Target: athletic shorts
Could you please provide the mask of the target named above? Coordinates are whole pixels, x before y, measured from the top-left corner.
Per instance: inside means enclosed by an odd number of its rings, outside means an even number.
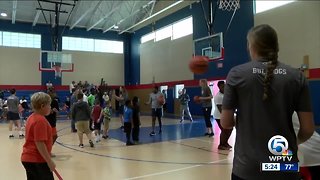
[[[101,121],[99,122],[94,122],[94,130],[101,130]]]
[[[104,130],[108,130],[109,128],[110,119],[108,119],[104,118]]]
[[[119,108],[119,114],[123,115],[124,113],[124,105],[120,105]]]
[[[152,108],[152,117],[156,117],[161,118],[163,113],[162,110],[162,108]]]
[[[19,113],[15,113],[10,111],[8,111],[7,116],[7,120],[20,120],[20,118]]]
[[[78,133],[86,133],[84,134],[90,133],[89,124],[89,120],[85,121],[77,121],[76,124],[76,128]]]

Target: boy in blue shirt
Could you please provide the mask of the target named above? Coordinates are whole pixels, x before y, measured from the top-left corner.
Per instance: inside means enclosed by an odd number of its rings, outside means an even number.
[[[127,140],[126,144],[127,146],[134,145],[131,141],[130,136],[131,138],[131,133],[133,121],[133,112],[131,106],[132,106],[131,101],[132,100],[127,100],[125,101],[124,112],[124,130],[126,134],[126,138]]]

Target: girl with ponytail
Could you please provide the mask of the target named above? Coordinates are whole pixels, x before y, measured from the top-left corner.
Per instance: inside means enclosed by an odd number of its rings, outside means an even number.
[[[300,71],[282,63],[278,59],[279,45],[276,31],[270,25],[260,25],[252,28],[247,34],[248,48],[252,61],[232,68],[228,74],[224,92],[224,97],[222,106],[221,123],[222,127],[226,129],[232,129],[234,125],[236,128],[236,139],[232,175],[232,180],[243,179],[257,179],[261,180],[266,179],[299,179],[299,174],[294,172],[289,173],[279,172],[266,172],[262,171],[263,163],[273,163],[271,156],[280,155],[284,152],[293,152],[289,163],[298,163],[298,159],[297,154],[298,144],[303,142],[310,138],[314,131],[314,126],[308,84],[306,79]],[[292,123],[292,115],[295,111],[299,114],[300,128],[297,137],[294,131]],[[234,113],[237,109],[237,116],[234,121]],[[280,142],[282,146],[276,147]],[[274,141],[276,139],[278,143]]]

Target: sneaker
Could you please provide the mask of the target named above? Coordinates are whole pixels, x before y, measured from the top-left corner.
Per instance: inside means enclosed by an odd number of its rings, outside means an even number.
[[[89,141],[90,147],[94,147],[94,145],[92,141],[90,139]]]
[[[131,142],[127,142],[126,145],[126,146],[130,146],[135,144]]]
[[[223,145],[219,145],[218,148],[220,150],[230,150],[230,148],[226,146]]]
[[[83,144],[79,144],[79,147],[82,148],[85,146]]]
[[[55,154],[51,154],[52,159],[53,158],[57,156]]]
[[[195,120],[191,119],[190,118],[190,122],[193,122]]]
[[[227,144],[225,146],[231,149],[233,147],[231,145]]]
[[[185,121],[182,119],[181,118],[180,123],[183,123]]]
[[[210,134],[206,132],[204,135],[205,136],[211,135]]]
[[[22,138],[26,137],[22,134],[18,136],[20,137],[18,138]]]
[[[214,135],[214,133],[210,133],[209,136],[209,137],[213,137]]]
[[[153,136],[157,135],[154,133],[156,132],[152,132],[148,135]]]
[[[9,135],[9,138],[14,138],[14,135]]]
[[[75,130],[71,130],[72,133],[77,133],[77,132],[76,128]]]
[[[104,139],[106,139],[110,136],[106,135],[106,137],[104,134],[102,137]]]
[[[121,126],[120,129],[124,129],[124,126]]]
[[[139,141],[133,141],[133,144],[138,145],[139,143]]]

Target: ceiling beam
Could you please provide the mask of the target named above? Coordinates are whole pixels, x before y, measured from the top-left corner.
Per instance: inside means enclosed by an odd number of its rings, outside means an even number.
[[[104,33],[112,29],[115,25],[119,25],[124,21],[130,18],[131,17],[132,17],[136,14],[142,10],[146,8],[151,4],[155,2],[153,1],[151,1],[149,2],[140,8],[133,12],[134,8],[136,4],[135,2],[132,9],[132,10],[129,15],[130,16],[125,17],[125,18],[120,20],[120,21],[115,24],[114,24],[111,26],[105,29],[103,32]]]
[[[128,31],[141,24],[159,15],[172,8],[175,6],[176,6],[184,1],[185,0],[180,0],[176,2],[161,10],[146,18],[137,23],[126,29],[120,32],[119,34],[121,34]]]
[[[70,15],[70,19],[69,23],[70,21],[69,25],[71,26],[72,22],[74,22],[74,18],[80,6],[80,4],[83,2],[80,0],[78,0],[75,5],[74,9],[71,13],[73,14]]]
[[[149,16],[151,16],[153,12],[153,10],[155,6],[157,0],[154,0],[152,6],[151,10],[150,11]]]
[[[85,11],[85,13],[84,13],[71,25],[70,29],[72,29],[87,15],[89,14],[87,13],[93,12],[91,11],[95,12],[96,10],[100,5],[102,1],[100,0],[95,6],[91,6],[90,8]],[[92,13],[92,17],[94,14],[94,13]],[[91,16],[90,20],[92,18]]]
[[[95,23],[88,28],[87,27],[87,31],[91,30],[93,28],[103,21],[104,20],[108,18],[109,16],[113,14],[113,12],[120,8],[122,3],[124,2],[120,1],[120,3],[116,6],[111,8],[111,12],[110,10],[106,15],[101,18]]]
[[[12,15],[12,24],[15,24],[16,17],[17,5],[17,0],[13,0],[12,3],[13,1]]]
[[[76,4],[67,3],[60,1],[45,0],[38,0],[38,1],[51,3],[56,4],[57,4],[61,5],[59,4],[64,5],[69,5],[73,6]],[[73,1],[78,1],[76,0],[75,0]]]
[[[37,12],[34,19],[32,26],[35,26],[38,20],[41,13],[41,10],[37,10]]]
[[[103,0],[99,0],[101,1],[95,5],[93,11],[93,12],[90,17],[86,24],[86,27],[90,26],[90,24],[92,21],[97,11],[101,9],[98,8],[100,8],[102,1]]]

